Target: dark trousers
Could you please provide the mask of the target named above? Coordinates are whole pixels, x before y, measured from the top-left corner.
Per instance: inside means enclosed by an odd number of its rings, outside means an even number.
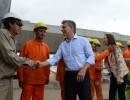
[[[117,84],[117,80],[113,74],[112,72],[110,79],[110,85],[109,96],[109,100],[115,100],[116,96],[117,89],[118,91],[119,100],[126,100],[125,94],[126,88],[126,84],[128,79],[128,75],[125,75],[124,78],[124,82],[123,83],[119,85]]]
[[[83,82],[77,82],[77,77],[78,71],[66,71],[65,76],[65,100],[76,100],[76,97],[78,94],[79,100],[91,100],[91,96],[90,81],[89,72],[87,71]]]

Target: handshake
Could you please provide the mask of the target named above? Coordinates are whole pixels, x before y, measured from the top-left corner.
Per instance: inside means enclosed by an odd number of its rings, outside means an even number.
[[[34,69],[40,68],[43,67],[50,65],[47,61],[42,62],[38,61],[36,61],[32,67]]]

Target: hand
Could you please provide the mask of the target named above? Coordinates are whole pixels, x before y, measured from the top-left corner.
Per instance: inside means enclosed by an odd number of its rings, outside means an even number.
[[[32,67],[34,69],[35,69],[39,68],[40,64],[39,63],[41,62],[37,61],[36,61]]]
[[[103,68],[99,67],[94,68],[98,71],[102,71],[102,69]]]
[[[49,80],[46,80],[45,85],[49,84]]]
[[[19,86],[22,90],[24,85],[23,82],[23,81],[19,81]]]
[[[79,82],[83,82],[84,80],[84,78],[86,73],[86,69],[83,68],[78,72],[77,77],[77,81]]]
[[[50,62],[45,61],[43,62],[37,62],[39,63],[39,67],[43,67],[51,65],[48,63]]]
[[[109,52],[111,52],[115,50],[115,45],[109,45],[107,49],[108,49]]]
[[[117,84],[120,85],[124,82],[118,81],[117,80]]]

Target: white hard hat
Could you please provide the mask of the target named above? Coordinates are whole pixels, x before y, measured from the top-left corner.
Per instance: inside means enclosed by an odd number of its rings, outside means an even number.
[[[3,18],[2,17],[2,21],[3,23],[5,19],[11,17],[21,20],[21,18],[16,14],[12,12],[8,12],[10,13],[5,14]]]

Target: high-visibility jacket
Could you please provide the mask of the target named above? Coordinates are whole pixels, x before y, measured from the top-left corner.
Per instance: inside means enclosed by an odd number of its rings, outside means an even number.
[[[95,64],[97,63],[98,65],[101,64],[101,61],[106,57],[109,55],[109,51],[107,50],[106,50],[100,54],[96,55],[95,56]],[[95,66],[98,66],[96,65],[93,65],[89,67],[89,72],[91,81],[92,80],[94,80],[96,75],[95,74]],[[100,75],[97,77],[101,77],[101,73]]]
[[[36,69],[35,70],[29,67],[21,68],[23,67],[18,67],[17,69],[17,73],[20,81],[24,82],[24,84],[45,84],[46,81],[49,80],[50,68],[49,66],[45,67],[44,67]],[[36,40],[37,39],[32,39],[34,40],[27,41],[24,45],[21,51],[20,56],[29,58],[30,59],[37,61],[45,61],[49,58],[49,54],[50,54],[48,46],[43,42],[41,43]]]
[[[97,70],[96,71],[96,67],[98,67],[102,68],[102,60],[100,61],[95,61],[95,66],[94,64],[95,68],[95,78],[97,79],[98,78],[102,78],[102,72]],[[99,55],[101,54],[95,53],[95,57]]]
[[[56,78],[57,81],[64,82],[64,78],[65,70],[65,64],[63,59],[64,58],[60,59],[57,65],[57,69]]]
[[[123,57],[126,58],[130,58],[130,50],[128,49],[126,49],[123,54]],[[126,63],[128,68],[130,68],[130,62],[128,62]]]
[[[95,78],[95,66],[93,65],[92,64],[89,68],[89,70],[90,80],[94,80]]]
[[[95,61],[100,61],[104,59],[109,55],[109,51],[107,50],[106,50],[100,54],[96,56],[95,57]]]

